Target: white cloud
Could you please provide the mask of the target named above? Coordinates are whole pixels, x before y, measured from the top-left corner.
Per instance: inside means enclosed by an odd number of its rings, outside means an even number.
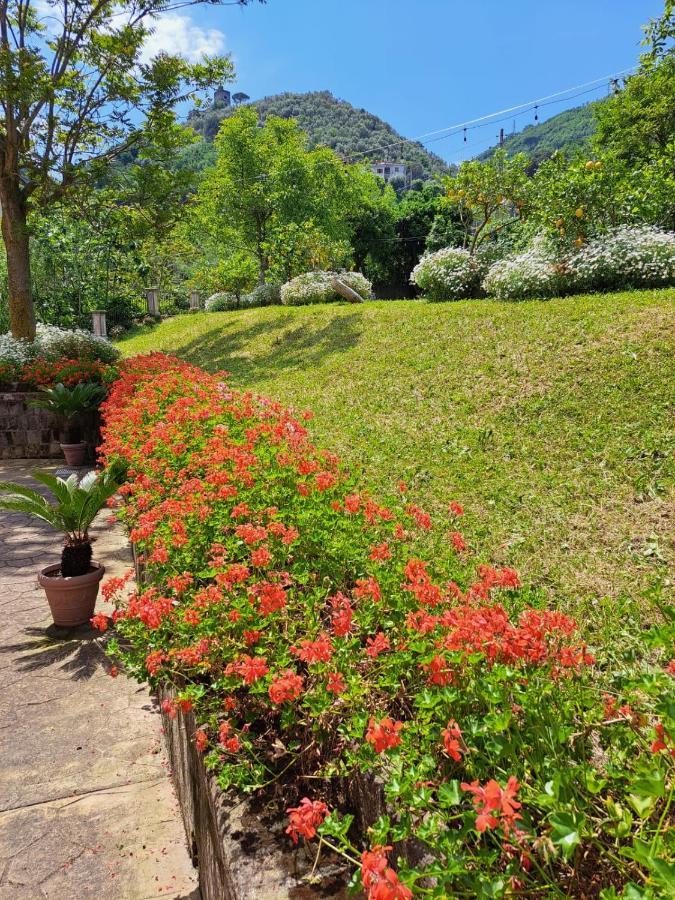
[[[211,56],[223,53],[225,49],[225,35],[217,29],[206,29],[194,24],[189,16],[172,13],[164,13],[153,24],[153,32],[146,41],[141,54],[142,61],[148,62],[161,51],[174,55],[180,55],[192,62],[197,62],[205,55]]]

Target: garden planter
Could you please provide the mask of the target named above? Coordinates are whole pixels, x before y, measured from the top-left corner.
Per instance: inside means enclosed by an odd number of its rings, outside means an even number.
[[[86,575],[63,578],[60,574],[60,564],[53,564],[43,569],[38,576],[38,581],[45,591],[55,625],[71,627],[88,623],[93,614],[100,583],[106,567],[92,560],[92,567]]]
[[[86,443],[82,441],[77,443],[61,443],[60,446],[63,452],[67,465],[76,467],[83,465],[85,460],[86,450]]]

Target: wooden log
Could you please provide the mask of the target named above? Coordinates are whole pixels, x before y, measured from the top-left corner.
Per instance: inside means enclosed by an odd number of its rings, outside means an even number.
[[[363,298],[355,291],[344,282],[334,276],[331,280],[331,287],[342,297],[348,301],[354,303],[359,303],[363,302]]]

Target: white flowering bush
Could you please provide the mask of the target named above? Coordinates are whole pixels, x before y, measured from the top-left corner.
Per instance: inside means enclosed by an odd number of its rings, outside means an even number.
[[[305,273],[294,278],[281,287],[281,302],[285,305],[303,305],[317,303],[337,302],[344,299],[334,289],[331,283],[333,278],[338,278],[353,290],[364,300],[372,297],[372,284],[364,275],[358,272],[342,272],[319,271]]]
[[[219,292],[212,295],[206,300],[205,309],[210,312],[217,312],[279,304],[281,284],[271,282],[256,286],[252,291],[239,297],[233,292]]]
[[[205,310],[209,312],[217,312],[233,310],[241,307],[241,300],[235,293],[229,292],[217,292],[209,297],[205,303]]]
[[[82,329],[69,330],[57,326],[37,324],[36,339],[32,342],[22,339],[18,339],[7,333],[0,335],[0,362],[18,368],[39,359],[51,361],[63,358],[111,363],[117,360],[120,352],[107,340]]]
[[[571,277],[574,291],[608,290],[657,287],[675,284],[675,233],[662,230],[653,226],[621,226],[590,242],[579,250],[570,261]]]
[[[483,281],[483,289],[488,296],[504,300],[522,300],[534,298],[549,298],[565,292],[568,287],[564,267],[556,262],[552,253],[547,247],[542,237],[537,237],[527,251],[510,258],[499,260],[491,266]]]
[[[56,326],[38,324],[37,329],[36,339],[33,345],[35,349],[35,358],[53,360],[65,357],[70,359],[85,360],[97,360],[104,363],[113,363],[119,358],[119,351],[105,338],[97,336],[88,331],[81,329],[67,329]]]
[[[409,280],[418,287],[428,299],[438,301],[475,297],[479,294],[481,279],[484,269],[480,259],[472,255],[466,249],[449,247],[424,256],[413,270]]]

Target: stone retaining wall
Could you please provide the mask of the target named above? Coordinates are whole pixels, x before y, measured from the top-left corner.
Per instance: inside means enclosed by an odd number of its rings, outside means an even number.
[[[42,396],[40,392],[0,392],[0,459],[53,458],[62,458],[63,454],[59,446],[60,426],[55,416],[47,410],[34,408],[29,405],[29,401]],[[99,428],[96,416],[90,416],[82,430],[83,439],[93,448],[99,443]]]
[[[316,898],[346,898],[349,873],[339,858],[324,849],[310,882],[308,878],[314,866],[318,840],[306,846],[302,840],[296,849],[284,831],[285,821],[280,819],[276,803],[271,808],[239,794],[221,791],[214,777],[207,772],[194,743],[196,725],[193,714],[189,712],[172,718],[162,713],[165,738],[173,776],[193,863],[198,866],[201,900],[312,900]],[[173,690],[160,689],[159,701],[173,697]]]

